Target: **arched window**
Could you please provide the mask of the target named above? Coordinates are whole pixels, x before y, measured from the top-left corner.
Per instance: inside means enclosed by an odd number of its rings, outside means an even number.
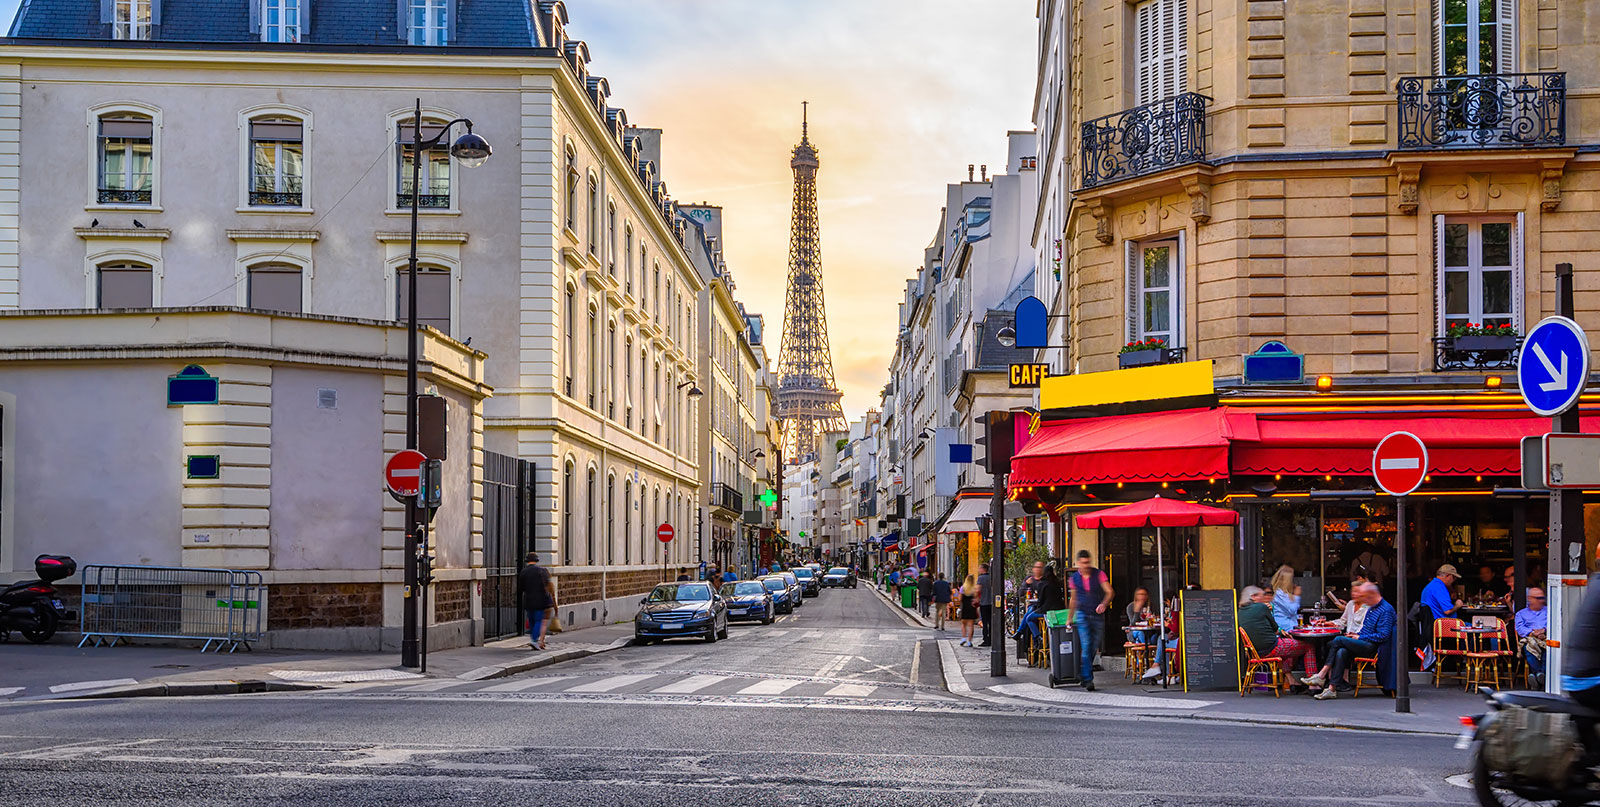
[[[97,141],[98,159],[97,202],[101,204],[148,205],[153,204],[154,184],[154,122],[150,116],[127,112],[115,112],[100,117]]]
[[[654,490],[652,498],[652,529],[661,523],[661,492],[658,485]],[[657,558],[660,559],[660,548],[662,545],[657,540],[658,550]]]
[[[624,388],[625,398],[625,415],[624,422],[625,428],[631,430],[633,426],[633,414],[634,408],[632,400],[633,358],[633,337],[627,336],[625,344],[625,355],[623,364],[625,377]]]
[[[427,209],[447,209],[451,207],[452,180],[451,173],[452,161],[447,147],[442,145],[427,150],[420,168],[420,193],[416,199],[417,207]],[[396,123],[397,149],[396,206],[408,210],[412,203],[416,135],[414,119],[403,119]],[[443,129],[443,122],[424,118],[420,127],[421,142],[426,143]]]
[[[606,234],[608,244],[607,261],[608,274],[613,280],[616,276],[616,265],[617,245],[616,206],[614,202],[608,202]]]
[[[572,565],[574,550],[572,541],[573,537],[573,527],[572,523],[574,491],[574,468],[573,463],[570,459],[565,463],[563,480],[562,499],[561,505],[562,509],[561,561],[563,565]]]
[[[596,539],[596,518],[598,505],[597,496],[597,476],[595,468],[591,466],[587,471],[586,500],[586,564],[593,565],[597,556]]]
[[[302,288],[302,269],[296,265],[267,263],[248,268],[247,306],[254,309],[298,313],[303,311]],[[421,321],[421,313],[419,305],[419,324]],[[419,301],[425,299],[419,294]]]
[[[647,290],[646,285],[646,274],[648,265],[648,250],[643,236],[641,234],[639,248],[639,299],[641,310],[645,304],[644,296]]]
[[[654,275],[651,295],[652,297],[652,317],[659,322],[660,312],[661,276],[659,264],[655,264],[654,269]]]
[[[271,116],[249,121],[250,155],[250,184],[247,202],[251,206],[303,207],[304,164],[303,159],[303,122],[297,119],[278,116]]]
[[[606,513],[606,529],[605,534],[606,546],[605,561],[607,565],[615,565],[615,541],[614,520],[616,499],[615,494],[615,477],[614,473],[608,473],[607,479],[604,508]]]
[[[580,177],[576,164],[575,151],[569,146],[565,150],[566,164],[565,219],[565,228],[569,231],[576,233],[576,223],[575,219],[578,188]]]
[[[418,265],[417,270],[417,309],[418,325],[430,326],[447,335],[451,334],[452,291],[450,270],[444,266]],[[408,319],[409,293],[409,267],[402,265],[396,272],[396,320],[403,322]]]
[[[675,313],[676,306],[673,304],[674,296],[672,279],[669,276],[666,286],[666,298],[668,306],[667,319],[665,325],[666,330],[669,338],[673,338],[676,332],[674,326],[676,318]]]
[[[661,389],[661,365],[658,358],[653,364],[653,386],[655,394],[654,398],[656,410],[654,420],[654,441],[659,444],[662,438],[662,421],[661,410],[662,406]]]
[[[633,259],[633,227],[628,223],[625,227],[624,246],[625,272],[625,295],[633,295],[634,268]]]
[[[154,305],[154,274],[151,265],[132,262],[116,262],[97,266],[97,307],[101,309],[148,308]]]
[[[639,432],[641,436],[647,436],[648,410],[648,400],[649,366],[648,351],[641,343],[640,356],[640,365]]]
[[[565,306],[565,316],[563,324],[565,339],[564,374],[564,390],[566,395],[570,397],[574,394],[575,343],[574,338],[575,304],[575,290],[572,286],[568,286],[566,291]]]
[[[596,175],[591,172],[588,178],[588,251],[590,255],[599,257],[600,233],[599,183]]]
[[[608,348],[607,354],[608,360],[605,366],[608,373],[614,373],[617,365],[617,349],[616,324],[614,320],[608,322],[607,330]],[[615,396],[614,392],[615,378],[613,374],[607,381],[605,388],[607,404],[606,417],[615,420]]]
[[[600,351],[598,345],[598,314],[596,309],[592,304],[588,310],[588,364],[587,400],[588,406],[594,411],[597,407]]]
[[[634,504],[633,495],[633,484],[631,478],[625,477],[623,493],[624,522],[623,537],[624,556],[623,561],[624,565],[631,565],[632,528],[633,524],[632,513]]]
[[[667,411],[667,422],[665,446],[669,451],[673,449],[675,434],[675,408],[670,400],[665,403],[664,407]],[[666,375],[666,390],[673,390],[673,374],[669,368]],[[678,395],[674,392],[671,397],[675,399]]]

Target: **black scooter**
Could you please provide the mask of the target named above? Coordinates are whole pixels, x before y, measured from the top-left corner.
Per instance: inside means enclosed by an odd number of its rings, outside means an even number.
[[[1562,695],[1522,691],[1494,691],[1484,686],[1479,691],[1487,698],[1487,714],[1462,717],[1463,730],[1455,747],[1472,750],[1472,784],[1479,803],[1485,807],[1508,807],[1526,805],[1600,805],[1600,744],[1595,733],[1600,714]],[[1515,729],[1503,739],[1520,747],[1534,748],[1553,747],[1561,753],[1551,754],[1534,752],[1512,764],[1494,761],[1495,754],[1486,752],[1486,737],[1495,721],[1509,720],[1514,707],[1548,715],[1567,715],[1567,738],[1529,727]]]
[[[77,569],[75,561],[69,556],[39,555],[34,563],[38,579],[19,582],[0,589],[0,641],[8,641],[11,630],[19,632],[30,642],[41,643],[49,640],[57,631],[61,623],[77,619],[77,612],[66,609],[59,591],[50,583],[73,576]]]

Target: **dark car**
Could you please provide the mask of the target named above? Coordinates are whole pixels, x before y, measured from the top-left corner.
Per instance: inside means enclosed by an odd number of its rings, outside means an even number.
[[[821,585],[828,587],[842,587],[855,588],[857,584],[856,576],[848,568],[842,567],[834,567],[826,572],[822,577]]]
[[[820,592],[820,580],[816,573],[808,567],[796,567],[791,570],[800,583],[802,588],[803,596],[810,597],[818,596]]]
[[[787,614],[793,613],[795,606],[795,599],[793,590],[785,578],[777,575],[767,575],[758,580],[771,595],[775,612]]]
[[[727,636],[727,608],[722,598],[714,592],[708,583],[699,581],[658,584],[641,603],[641,607],[635,618],[636,644],[648,644],[665,638],[698,637],[710,643]]]
[[[753,620],[770,625],[775,619],[776,611],[772,595],[761,582],[750,580],[743,580],[724,584],[720,594],[726,605],[728,620]]]

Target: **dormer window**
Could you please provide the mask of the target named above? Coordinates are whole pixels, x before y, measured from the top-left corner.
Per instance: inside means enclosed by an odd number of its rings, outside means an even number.
[[[261,29],[262,41],[269,42],[292,43],[301,41],[301,0],[259,0],[262,4]]]
[[[423,45],[436,46],[448,44],[449,16],[449,0],[404,0],[408,5],[408,42],[413,45]]]
[[[126,40],[148,40],[152,38],[153,14],[153,5],[156,0],[112,0],[101,8],[106,9],[108,5],[112,15],[110,21],[112,38]]]

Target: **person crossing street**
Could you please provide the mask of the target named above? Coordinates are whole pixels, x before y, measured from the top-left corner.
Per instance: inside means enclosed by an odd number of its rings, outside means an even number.
[[[924,617],[930,616],[930,610],[932,602],[934,583],[932,576],[927,570],[923,570],[918,577],[916,584],[918,594],[919,612]]]
[[[933,582],[933,604],[935,628],[941,631],[945,629],[945,623],[950,604],[952,600],[952,585],[941,571]]]

